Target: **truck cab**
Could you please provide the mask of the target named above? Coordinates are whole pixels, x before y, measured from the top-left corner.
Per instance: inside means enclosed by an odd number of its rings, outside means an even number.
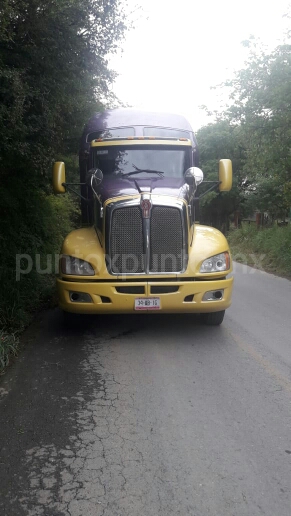
[[[197,224],[196,213],[199,196],[199,185],[203,180],[203,174],[199,167],[197,143],[192,129],[186,118],[176,115],[142,112],[129,109],[118,109],[96,114],[85,127],[82,137],[80,155],[80,175],[82,218],[83,227],[70,233],[63,243],[60,272],[57,282],[60,306],[65,312],[74,313],[200,313],[207,324],[217,325],[222,322],[226,308],[230,307],[233,279],[230,274],[232,270],[231,256],[226,239],[218,230]],[[219,180],[209,188],[227,192],[231,187],[231,161],[226,159],[219,162]],[[65,163],[57,162],[54,167],[53,182],[55,193],[64,193],[71,186],[65,182]]]

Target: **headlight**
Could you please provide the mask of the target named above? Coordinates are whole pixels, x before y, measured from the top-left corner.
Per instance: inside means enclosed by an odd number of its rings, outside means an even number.
[[[203,261],[203,262],[200,268],[200,273],[205,273],[218,272],[225,271],[229,270],[230,266],[230,256],[228,252],[224,252],[211,257]]]
[[[61,256],[61,270],[63,274],[90,276],[95,275],[94,270],[90,263],[81,259],[66,255]]]

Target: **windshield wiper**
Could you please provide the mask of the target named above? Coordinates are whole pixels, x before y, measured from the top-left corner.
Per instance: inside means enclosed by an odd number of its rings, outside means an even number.
[[[159,175],[159,177],[164,177],[164,173],[165,172],[156,170],[148,169],[141,169],[136,166],[137,165],[132,164],[133,168],[135,169],[134,171],[123,174],[121,174],[123,178],[124,177],[128,177],[135,174],[142,173],[153,173]]]

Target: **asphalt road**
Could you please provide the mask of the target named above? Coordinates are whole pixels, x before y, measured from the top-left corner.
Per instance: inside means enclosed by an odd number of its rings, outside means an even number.
[[[165,315],[109,316],[91,320],[86,327],[74,331],[64,330],[58,309],[44,314],[24,335],[25,346],[20,356],[0,382],[1,451],[0,458],[0,513],[4,516],[187,516],[291,516],[291,282],[236,264],[234,300],[221,327],[204,327],[196,317]]]

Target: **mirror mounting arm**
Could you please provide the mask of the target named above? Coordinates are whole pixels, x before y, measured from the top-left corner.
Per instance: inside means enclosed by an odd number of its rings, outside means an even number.
[[[83,196],[78,192],[71,187],[74,186],[83,186],[87,184],[85,183],[62,183],[62,187],[63,186],[67,189],[75,194],[83,200],[88,204],[89,204],[89,200]]]
[[[211,181],[205,181],[205,183],[214,183],[214,184],[199,196],[199,199],[203,198],[205,195],[211,191],[212,191],[222,182],[218,181],[215,182]]]
[[[197,188],[196,184],[192,185],[189,185],[189,203],[191,203],[195,196],[197,189]]]

